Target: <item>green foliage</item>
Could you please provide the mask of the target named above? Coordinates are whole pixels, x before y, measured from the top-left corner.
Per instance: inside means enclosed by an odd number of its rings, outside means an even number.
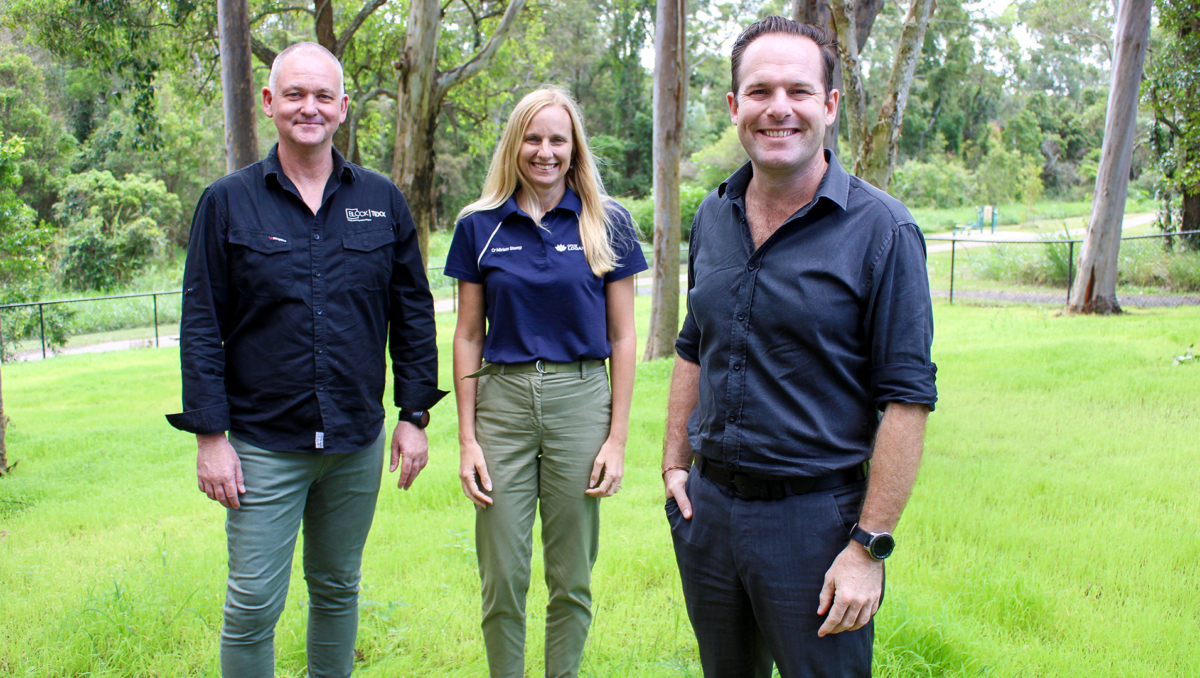
[[[889,189],[890,193],[911,208],[956,208],[972,204],[974,179],[971,172],[955,160],[943,160],[926,163],[915,160],[909,160],[895,170]]]
[[[700,205],[711,189],[701,185],[683,182],[680,187],[680,202],[682,243],[685,247],[689,239],[693,220]],[[635,221],[639,234],[639,239],[645,243],[652,243],[654,230],[654,196],[652,194],[644,198],[619,198],[618,202],[628,210]]]
[[[1030,205],[1041,198],[1043,190],[1040,177],[1040,163],[1023,155],[1018,151],[1008,150],[1007,145],[993,136],[993,140],[975,172],[976,197],[981,202],[994,205],[1016,202],[1024,202]]]
[[[40,219],[50,221],[60,174],[66,163],[73,146],[71,139],[55,115],[47,95],[47,83],[43,72],[28,55],[20,53],[10,47],[0,45],[0,138],[16,136],[24,140],[25,153],[17,162],[22,181],[17,193],[22,201],[35,209]]]
[[[1169,214],[1176,197],[1200,195],[1200,108],[1196,104],[1196,95],[1200,90],[1200,0],[1167,1],[1156,1],[1160,22],[1155,35],[1157,42],[1149,60],[1143,92],[1155,116],[1150,131],[1151,146],[1162,178],[1161,197]],[[1182,230],[1199,229],[1200,223],[1182,223]],[[1200,249],[1200,239],[1188,239],[1193,248]]]
[[[748,157],[739,139],[736,127],[731,125],[725,128],[716,140],[692,155],[691,160],[697,167],[697,183],[710,190],[715,188],[742,165],[748,161]]]
[[[54,230],[43,222],[38,221],[36,213],[19,199],[16,190],[20,185],[19,162],[24,152],[23,140],[17,136],[7,139],[0,137],[0,304],[15,304],[38,300],[51,283],[46,267]],[[51,307],[39,315],[37,307],[27,307],[2,311],[3,336],[0,340],[0,362],[10,357],[14,343],[24,338],[37,335],[45,322],[49,346],[61,346],[65,341],[64,323],[70,316],[65,309]]]
[[[972,249],[964,259],[967,275],[980,279],[1000,282],[1065,288],[1068,281],[1068,248],[1058,235],[1037,244],[1015,243],[992,245],[982,249]],[[1118,284],[1127,289],[1161,292],[1188,293],[1200,292],[1200,253],[1187,250],[1182,242],[1166,249],[1160,241],[1153,239],[1126,240],[1121,245],[1118,266]],[[1074,253],[1079,254],[1078,243]]]
[[[181,209],[178,197],[167,191],[163,182],[144,175],[127,175],[123,181],[116,180],[110,171],[93,171],[68,176],[54,209],[60,220],[66,224],[66,249],[63,265],[64,282],[77,289],[109,289],[142,268],[150,257],[155,254],[165,241],[160,225],[178,221]]]

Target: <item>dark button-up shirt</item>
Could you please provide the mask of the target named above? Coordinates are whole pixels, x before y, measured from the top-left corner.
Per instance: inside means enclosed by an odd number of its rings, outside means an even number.
[[[796,212],[756,250],[746,221],[744,197],[753,169],[747,163],[702,202],[693,223],[689,256],[688,311],[676,348],[678,355],[701,366],[698,405],[687,424],[694,452],[750,475],[811,477],[854,466],[870,458],[880,410],[888,403],[920,403],[932,408],[936,400],[935,367],[930,358],[933,328],[923,235],[902,203],[844,171],[827,150],[829,165],[813,201]]]
[[[364,449],[377,438],[384,420],[385,346],[391,350],[396,406],[428,410],[446,393],[437,390],[437,353],[433,306],[410,212],[401,193],[386,177],[347,162],[334,150],[334,167],[314,216],[272,150],[266,159],[216,181],[201,197],[193,221],[185,269],[181,332],[183,414],[167,415],[174,427],[197,434],[230,431],[253,445],[272,451],[341,453]]]
[[[490,363],[519,363],[542,359],[558,363],[607,358],[612,354],[607,332],[605,285],[648,269],[629,214],[617,204],[609,203],[610,239],[618,266],[599,278],[592,273],[580,240],[579,219],[583,203],[569,186],[557,207],[545,214],[540,225],[518,206],[514,196],[495,209],[469,214],[458,223],[447,258],[445,275],[484,286],[488,329],[482,356]]]

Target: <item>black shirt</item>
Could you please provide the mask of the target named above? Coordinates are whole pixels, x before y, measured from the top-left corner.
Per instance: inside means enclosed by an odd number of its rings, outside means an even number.
[[[811,477],[854,466],[870,458],[880,410],[888,402],[935,405],[935,366],[930,359],[933,325],[922,233],[902,204],[862,180],[847,174],[828,150],[829,165],[813,201],[796,212],[756,250],[745,217],[744,195],[753,171],[747,163],[702,202],[693,223],[689,256],[688,312],[675,348],[680,356],[701,366],[698,406],[688,422],[689,439],[694,452],[750,475]]]
[[[230,431],[253,445],[272,451],[342,453],[364,449],[377,438],[384,420],[385,346],[391,350],[396,406],[427,410],[446,394],[437,389],[437,351],[433,306],[411,216],[401,192],[385,177],[345,161],[335,149],[333,171],[324,190],[321,206],[315,217],[281,167],[274,147],[266,159],[216,181],[201,196],[193,221],[186,262],[180,339],[184,412],[166,417],[175,428],[198,434]]]

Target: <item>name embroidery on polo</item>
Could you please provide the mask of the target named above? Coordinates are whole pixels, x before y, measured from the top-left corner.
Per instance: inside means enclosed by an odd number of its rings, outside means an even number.
[[[496,247],[489,250],[493,253],[500,253],[505,252],[522,250],[524,246],[516,246]]]
[[[386,218],[386,212],[378,211],[367,209],[366,210],[351,208],[346,208],[345,211],[347,221],[354,222],[370,221],[374,218]]]

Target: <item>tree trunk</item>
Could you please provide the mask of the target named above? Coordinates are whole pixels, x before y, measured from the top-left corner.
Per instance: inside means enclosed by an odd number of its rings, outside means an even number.
[[[1089,225],[1082,248],[1078,274],[1070,299],[1070,309],[1077,312],[1106,314],[1121,312],[1115,294],[1122,223],[1131,165],[1139,91],[1150,27],[1152,0],[1123,0],[1117,15],[1111,85],[1106,115],[1106,121]]]
[[[317,4],[314,26],[317,43],[329,50],[340,60],[342,56],[340,52],[339,42],[335,33],[333,5],[332,0],[316,0]],[[347,159],[351,158],[350,139],[350,122],[348,118],[335,132],[333,139],[333,145]],[[354,101],[349,104],[353,107]],[[353,111],[348,111],[348,115]]]
[[[1180,230],[1185,231],[1191,231],[1200,230],[1200,186],[1184,186],[1182,200],[1182,210]],[[1195,251],[1200,250],[1200,234],[1190,234],[1181,238],[1189,249]]]
[[[867,97],[861,71],[859,50],[864,42],[861,38],[859,25],[863,15],[857,8],[852,12],[847,0],[831,0],[834,23],[838,34],[838,47],[845,84],[844,95],[846,102],[848,137],[854,157],[854,174],[886,191],[894,168],[896,151],[909,91],[922,46],[925,32],[935,4],[934,0],[913,0],[906,16],[903,29],[897,41],[891,72],[877,120],[868,130]]]
[[[412,0],[409,11],[406,42],[396,65],[399,72],[397,99],[396,138],[391,178],[404,194],[415,222],[423,261],[428,266],[429,234],[436,225],[436,160],[434,141],[441,106],[449,90],[487,68],[525,4],[525,0],[510,0],[500,23],[485,46],[468,61],[445,72],[437,70],[437,44],[441,26],[441,10],[438,0]]]
[[[218,0],[219,41],[226,136],[227,173],[231,173],[258,161],[258,149],[255,110],[258,100],[252,75],[251,42],[247,0]]]
[[[652,308],[644,360],[654,360],[672,355],[679,328],[679,293],[681,224],[680,187],[680,163],[686,111],[687,77],[686,54],[686,0],[659,0],[657,4],[656,29],[656,58],[653,87],[653,179],[654,215]]]
[[[882,190],[887,191],[895,164],[898,141],[902,127],[904,113],[917,61],[920,55],[927,26],[935,6],[935,0],[913,0],[906,16],[903,29],[898,41],[891,73],[886,87],[881,108],[876,122],[870,133],[863,136],[863,146],[858,150],[855,165],[855,174]]]
[[[818,26],[836,32],[829,0],[792,0],[790,13],[793,20]],[[857,0],[855,4],[856,38],[857,49],[861,50],[869,36],[872,25],[882,5],[883,0]],[[834,123],[826,128],[824,146],[837,153],[838,133],[841,114],[840,106]],[[832,80],[833,89],[843,91],[842,67],[840,61],[835,63]]]

